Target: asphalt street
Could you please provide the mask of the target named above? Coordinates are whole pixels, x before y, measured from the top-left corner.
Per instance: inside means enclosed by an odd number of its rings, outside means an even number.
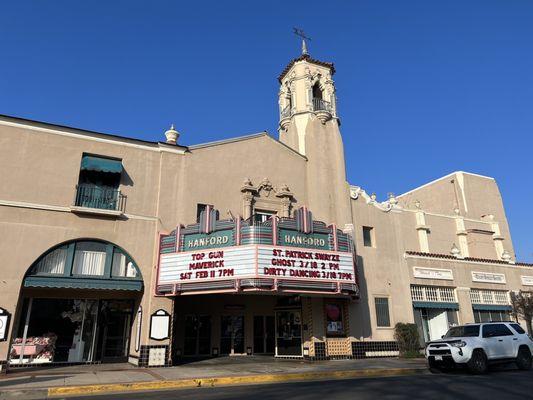
[[[363,378],[347,380],[304,382],[281,384],[202,388],[167,391],[158,391],[84,397],[77,397],[78,400],[98,399],[115,400],[148,400],[152,399],[165,400],[178,399],[182,400],[203,399],[207,400],[232,399],[254,400],[263,399],[321,400],[330,399],[348,400],[381,399],[459,399],[463,400],[484,399],[533,399],[533,371],[504,370],[490,373],[486,375],[476,376],[461,372],[380,378]]]

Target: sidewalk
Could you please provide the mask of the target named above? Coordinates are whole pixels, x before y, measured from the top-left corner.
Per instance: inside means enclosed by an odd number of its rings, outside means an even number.
[[[36,399],[51,398],[58,396],[97,394],[117,392],[151,390],[203,386],[270,383],[303,380],[333,379],[352,378],[360,376],[380,376],[422,373],[426,370],[425,360],[384,359],[342,360],[314,362],[298,360],[275,359],[271,357],[254,356],[250,357],[222,357],[192,362],[169,368],[140,368],[127,364],[107,364],[59,367],[36,370],[13,370],[6,375],[0,376],[0,400],[13,398]]]

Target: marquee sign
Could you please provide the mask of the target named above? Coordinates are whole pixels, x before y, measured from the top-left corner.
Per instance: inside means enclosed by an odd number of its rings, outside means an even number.
[[[160,241],[160,254],[157,289],[157,295],[176,295],[228,291],[250,291],[325,292],[354,295],[358,293],[355,275],[353,245],[350,237],[332,225],[328,226],[321,222],[312,220],[312,215],[305,207],[297,210],[295,219],[274,217],[263,223],[239,220],[218,221],[218,211],[209,207],[202,213],[199,223],[185,227],[180,226],[168,235],[162,235]]]

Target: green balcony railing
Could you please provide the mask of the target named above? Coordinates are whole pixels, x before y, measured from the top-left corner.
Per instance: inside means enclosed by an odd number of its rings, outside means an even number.
[[[100,186],[85,184],[79,184],[76,188],[76,195],[75,204],[76,206],[99,209],[120,211],[124,211],[125,202],[126,196],[120,193],[120,190],[112,187]]]

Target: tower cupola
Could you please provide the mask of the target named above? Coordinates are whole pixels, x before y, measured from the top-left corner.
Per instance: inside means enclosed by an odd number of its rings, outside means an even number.
[[[335,72],[333,63],[320,61],[311,57],[308,53],[306,42],[302,40],[302,53],[299,57],[294,59],[287,65],[278,78],[280,84],[279,97],[280,122],[279,124],[280,140],[285,141],[284,136],[292,122],[301,125],[302,119],[316,118],[323,124],[331,120],[338,122],[335,87],[332,77]],[[297,149],[300,153],[305,154],[305,144],[300,142]]]

